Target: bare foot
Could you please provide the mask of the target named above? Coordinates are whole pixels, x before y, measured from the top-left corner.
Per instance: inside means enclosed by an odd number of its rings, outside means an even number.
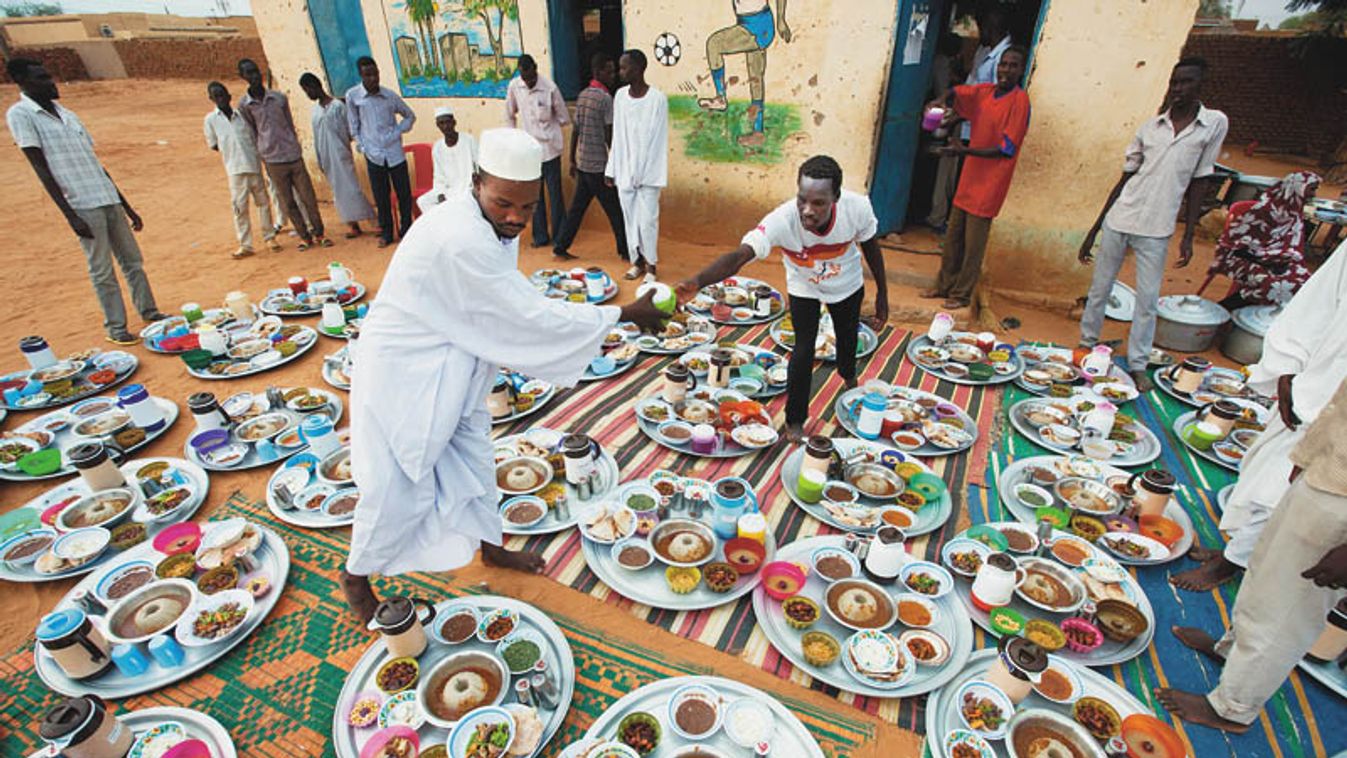
[[[1186,554],[1187,558],[1200,563],[1204,563],[1222,554],[1224,549],[1209,548],[1195,543]]]
[[[1242,571],[1239,567],[1225,559],[1222,554],[1208,560],[1196,568],[1171,576],[1169,580],[1172,584],[1181,589],[1196,592],[1206,592],[1235,578]]]
[[[792,444],[799,444],[805,439],[803,424],[797,423],[788,423],[785,427],[784,432],[786,440]]]
[[[1205,696],[1168,688],[1155,688],[1154,693],[1164,708],[1174,716],[1185,721],[1232,733],[1241,734],[1248,731],[1251,725],[1240,724],[1223,718],[1214,710]]]
[[[1189,627],[1173,626],[1170,630],[1176,638],[1187,647],[1199,653],[1220,665],[1225,664],[1225,658],[1217,652],[1216,647],[1217,640],[1205,631],[1195,627]]]
[[[946,294],[936,289],[927,289],[919,293],[919,296],[924,299],[939,299],[947,297]]]
[[[368,577],[352,575],[343,570],[339,573],[343,589],[350,609],[357,617],[362,625],[367,625],[372,618],[380,601],[373,592]]]
[[[1154,388],[1154,384],[1149,373],[1144,370],[1134,370],[1129,373],[1134,381],[1139,392],[1144,393],[1149,392]]]
[[[511,551],[498,546],[483,543],[482,548],[482,556],[484,563],[507,569],[536,574],[542,572],[546,565],[546,561],[540,556],[520,551]]]

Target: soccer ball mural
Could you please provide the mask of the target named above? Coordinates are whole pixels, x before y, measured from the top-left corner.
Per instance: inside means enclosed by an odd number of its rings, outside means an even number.
[[[681,57],[681,45],[676,35],[667,32],[659,35],[655,41],[654,50],[654,56],[659,63],[666,66],[674,66]]]

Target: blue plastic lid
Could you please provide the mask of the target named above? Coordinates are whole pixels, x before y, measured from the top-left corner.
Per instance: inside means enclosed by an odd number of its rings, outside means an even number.
[[[59,639],[78,629],[86,621],[86,614],[78,608],[69,608],[64,610],[52,612],[42,618],[36,630],[36,639],[46,642]]]
[[[138,401],[148,398],[148,393],[146,389],[142,384],[137,383],[126,385],[117,392],[118,399],[129,402]]]
[[[872,392],[865,395],[862,402],[867,408],[883,410],[887,408],[887,398],[882,394],[876,392]]]

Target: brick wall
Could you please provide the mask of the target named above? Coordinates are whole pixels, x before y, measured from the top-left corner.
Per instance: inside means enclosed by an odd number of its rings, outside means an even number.
[[[1347,124],[1347,96],[1341,84],[1333,82],[1331,73],[1335,65],[1347,65],[1343,60],[1302,59],[1294,51],[1295,37],[1251,34],[1191,34],[1182,53],[1204,57],[1210,65],[1203,91],[1204,104],[1225,112],[1231,121],[1227,146],[1240,148],[1256,140],[1261,148],[1317,156],[1332,150],[1342,138]]]
[[[36,48],[17,48],[12,51],[12,56],[35,59],[42,62],[47,69],[58,82],[87,79],[89,75],[80,56],[72,49],[67,47],[53,46]],[[0,82],[10,82],[9,78],[5,70],[0,70]]]
[[[237,77],[237,61],[243,57],[253,58],[265,72],[267,65],[260,38],[235,37],[209,40],[191,39],[136,39],[118,40],[114,42],[129,77],[157,79],[228,79]]]

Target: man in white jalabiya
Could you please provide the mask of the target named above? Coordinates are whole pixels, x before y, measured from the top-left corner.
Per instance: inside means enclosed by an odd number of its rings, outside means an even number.
[[[1289,455],[1347,375],[1347,244],[1342,244],[1296,294],[1276,318],[1266,334],[1261,360],[1250,368],[1249,385],[1258,392],[1278,397],[1277,412],[1272,415],[1268,427],[1246,454],[1238,480],[1221,517],[1220,528],[1231,537],[1224,550],[1195,548],[1188,555],[1202,563],[1199,567],[1171,576],[1171,581],[1181,589],[1205,592],[1235,577],[1248,566],[1249,559],[1275,507],[1289,489],[1292,464]],[[1191,646],[1204,651],[1215,642],[1198,629],[1178,636]]]
[[[435,141],[432,148],[433,170],[433,186],[417,199],[418,207],[423,214],[452,196],[470,189],[478,155],[477,143],[471,134],[457,131],[453,107],[446,105],[435,108],[435,124],[444,137]]]
[[[353,474],[363,498],[355,515],[349,557],[341,578],[348,602],[361,621],[368,621],[377,603],[368,576],[455,569],[469,563],[480,545],[485,562],[506,568],[538,572],[544,563],[538,556],[504,550],[486,398],[501,365],[563,386],[575,383],[614,325],[621,319],[654,331],[666,316],[653,305],[652,294],[620,308],[555,301],[540,294],[517,269],[518,241],[538,202],[543,150],[525,131],[495,128],[482,134],[479,168],[471,191],[452,196],[413,225],[393,256],[358,343],[351,395]]]
[[[317,76],[307,71],[299,79],[300,87],[314,103],[311,114],[311,122],[316,156],[321,170],[332,189],[334,199],[340,218],[349,226],[345,238],[351,239],[363,234],[358,222],[374,220],[375,212],[364,194],[355,171],[346,105],[326,92]]]
[[[633,49],[625,52],[619,60],[619,75],[627,85],[618,90],[614,99],[614,117],[612,142],[605,174],[608,184],[617,188],[624,219],[632,266],[624,277],[629,280],[656,275],[659,202],[661,190],[667,183],[668,151],[668,110],[666,96],[645,81],[647,58],[641,50]]]

